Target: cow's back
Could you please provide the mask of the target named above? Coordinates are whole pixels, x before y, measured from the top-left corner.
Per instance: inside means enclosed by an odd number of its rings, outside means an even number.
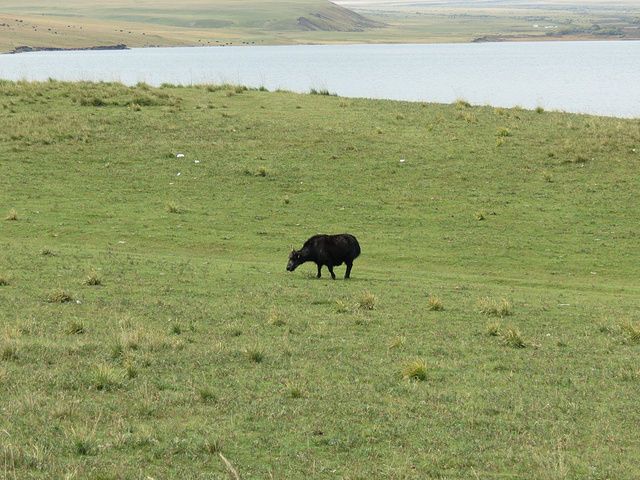
[[[340,263],[353,261],[360,253],[360,247],[358,241],[353,235],[347,234],[335,235],[327,236],[326,241],[328,249],[331,253],[331,256],[335,261]]]
[[[349,256],[351,260],[355,259],[356,257],[360,255],[361,251],[360,245],[355,236],[347,234],[340,235],[345,238],[348,246]]]

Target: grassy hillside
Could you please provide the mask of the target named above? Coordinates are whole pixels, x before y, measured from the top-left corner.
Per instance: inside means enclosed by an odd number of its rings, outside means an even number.
[[[200,0],[174,1],[162,0],[156,1],[146,0],[133,2],[125,1],[105,3],[96,1],[72,0],[62,3],[50,0],[28,0],[24,2],[4,2],[3,10],[7,11],[28,12],[33,14],[87,18],[117,22],[127,22],[197,28],[221,28],[225,27],[258,28],[269,30],[279,30],[299,28],[299,17],[321,18],[343,24],[345,30],[356,28],[358,21],[362,22],[361,27],[368,26],[366,20],[331,2],[324,0],[300,0],[252,1],[224,0],[213,3]],[[352,18],[353,25],[347,25]]]
[[[211,45],[341,43],[456,42],[516,40],[531,40],[640,39],[640,8],[634,3],[615,4],[602,0],[578,4],[561,0],[533,5],[516,1],[494,2],[420,2],[416,3],[340,2],[356,12],[325,0],[283,0],[268,2],[261,0],[246,1],[226,0],[211,2],[196,0],[170,2],[166,0],[133,2],[126,0],[108,3],[82,0],[59,1],[49,0],[10,0],[0,3],[0,52],[21,51],[20,47],[38,48],[84,48],[121,45],[133,47]]]
[[[382,23],[373,21],[326,0],[307,0],[247,1],[225,0],[212,3],[199,0],[172,2],[167,0],[134,2],[126,1],[109,3],[72,0],[62,3],[50,0],[28,0],[24,2],[4,2],[0,8],[0,48],[4,51],[13,51],[17,46],[69,48],[85,48],[98,45],[154,46],[241,43],[291,43],[291,40],[280,39],[279,35],[292,31],[360,32],[381,27]]]
[[[53,82],[0,82],[0,245],[0,462],[4,478],[181,479],[296,478],[634,478],[640,475],[637,394],[640,383],[638,250],[640,122],[552,112],[455,105],[422,104],[247,90],[238,86],[151,87]],[[316,279],[313,264],[286,273],[288,250],[319,231],[356,234],[363,248],[349,280]]]

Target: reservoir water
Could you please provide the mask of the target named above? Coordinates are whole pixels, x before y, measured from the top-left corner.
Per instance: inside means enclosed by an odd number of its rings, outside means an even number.
[[[311,89],[326,90],[339,96],[447,103],[462,99],[474,104],[533,109],[539,106],[547,109],[608,116],[640,118],[640,41],[605,41],[599,42],[530,42],[454,44],[310,45],[294,46],[191,47],[92,51],[33,52],[11,55],[0,55],[0,79],[16,80],[116,81],[131,85],[141,82],[156,86],[166,83],[187,85],[191,84],[230,83],[273,90],[282,89],[303,93]]]

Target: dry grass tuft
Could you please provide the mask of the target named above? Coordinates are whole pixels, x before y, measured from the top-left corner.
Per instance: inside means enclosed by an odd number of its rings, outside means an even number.
[[[428,364],[424,359],[418,358],[414,360],[407,363],[401,367],[400,372],[402,378],[406,380],[417,381],[421,381],[426,380],[428,371]]]

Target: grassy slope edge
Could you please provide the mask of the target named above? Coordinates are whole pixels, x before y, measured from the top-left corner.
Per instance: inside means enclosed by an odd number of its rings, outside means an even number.
[[[0,82],[0,214],[0,464],[6,478],[232,478],[231,467],[243,478],[635,478],[640,472],[636,398],[640,383],[637,255],[639,204],[640,122],[522,109],[408,103],[248,90],[237,86],[153,87],[53,82]],[[349,281],[313,278],[314,267],[306,264],[291,274],[284,270],[290,244],[298,245],[315,232],[355,233],[363,247]]]

